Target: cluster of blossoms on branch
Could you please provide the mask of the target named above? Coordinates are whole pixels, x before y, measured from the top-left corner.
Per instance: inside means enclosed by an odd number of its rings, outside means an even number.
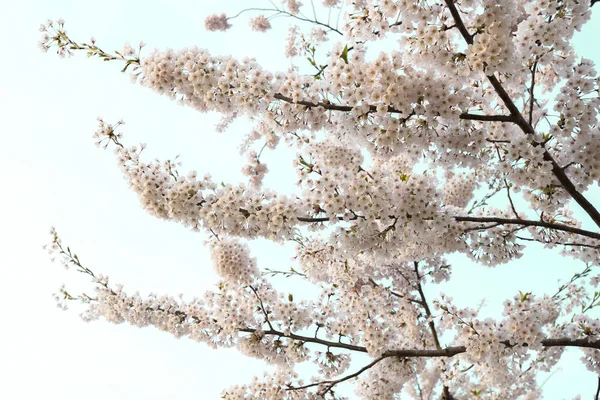
[[[79,52],[131,66],[132,81],[199,111],[222,113],[219,132],[236,118],[248,118],[252,125],[239,150],[249,161],[243,170],[250,184],[217,184],[208,173],[200,179],[195,172],[181,173],[179,160],[145,160],[142,146],[126,146],[119,131],[122,121],[112,125],[100,119],[95,139],[98,146],[114,148],[119,167],[148,214],[209,233],[214,266],[221,279],[217,290],[191,300],[166,296],[130,294],[84,267],[53,231],[51,254],[93,278],[95,295],[72,295],[62,287],[56,297],[61,305],[77,299],[87,306],[83,318],[154,327],[218,347],[237,347],[241,352],[276,365],[276,373],[223,391],[224,399],[298,399],[343,398],[337,388],[354,381],[356,394],[368,399],[394,398],[403,392],[417,399],[439,394],[442,398],[533,399],[542,395],[535,374],[555,367],[566,346],[583,348],[586,366],[600,375],[599,321],[588,314],[600,303],[597,275],[586,280],[600,260],[600,213],[584,193],[599,177],[598,145],[599,81],[591,61],[578,58],[571,45],[572,36],[590,17],[589,5],[577,0],[482,0],[442,1],[390,0],[322,1],[330,18],[321,20],[299,1],[287,0],[269,9],[248,9],[233,17],[214,15],[205,19],[208,31],[226,31],[243,12],[262,12],[250,21],[253,30],[266,31],[279,16],[312,26],[310,32],[299,26],[290,28],[285,57],[303,56],[309,63],[309,73],[298,67],[275,73],[264,70],[256,60],[217,56],[202,48],[154,51],[143,57],[129,46],[113,55],[92,44],[78,43],[66,34],[63,21],[43,25],[42,49],[57,48],[59,56]],[[498,266],[522,256],[532,241],[558,249],[586,267],[553,295],[522,292],[506,302],[502,318],[480,318],[478,310],[458,308],[448,295],[428,300],[425,290],[453,277],[447,255],[459,252],[484,265]],[[313,284],[321,294],[311,301],[295,301],[293,295],[277,291],[251,254],[246,242],[256,238],[297,242],[297,267],[287,275]],[[261,186],[269,167],[260,160],[263,151],[276,151],[282,143],[296,150],[297,194],[282,194]],[[392,38],[400,43],[391,52],[375,54],[368,50],[374,42]],[[316,364],[316,377],[300,376],[295,366],[308,360]],[[575,206],[592,221],[586,226],[572,214]]]

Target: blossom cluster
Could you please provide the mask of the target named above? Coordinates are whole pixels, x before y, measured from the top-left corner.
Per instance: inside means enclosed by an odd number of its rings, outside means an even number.
[[[442,396],[514,399],[541,396],[535,372],[552,370],[566,346],[584,346],[584,364],[599,373],[598,342],[600,324],[586,312],[599,305],[598,278],[582,282],[599,260],[599,236],[569,210],[575,202],[600,227],[600,215],[583,191],[600,179],[599,145],[600,83],[591,61],[577,58],[570,43],[573,34],[589,17],[589,9],[578,0],[468,0],[439,2],[396,0],[322,1],[324,7],[340,11],[341,27],[304,16],[301,1],[284,0],[281,7],[249,19],[252,30],[267,31],[278,14],[315,25],[311,29],[291,28],[285,56],[306,56],[310,74],[297,65],[285,72],[267,72],[256,60],[217,56],[199,48],[156,50],[143,57],[129,45],[111,55],[92,43],[76,43],[66,34],[63,21],[42,25],[44,51],[55,46],[60,57],[79,51],[133,67],[132,80],[200,112],[218,112],[223,118],[215,130],[223,132],[234,119],[247,116],[252,124],[239,150],[248,161],[243,170],[250,184],[217,184],[209,174],[183,173],[180,159],[146,160],[144,146],[127,146],[120,131],[123,120],[111,125],[100,119],[94,139],[98,147],[112,147],[124,177],[149,215],[208,232],[214,267],[221,279],[216,290],[190,300],[168,296],[129,294],[103,276],[95,276],[52,231],[51,255],[93,278],[95,295],[72,295],[63,286],[54,297],[62,308],[70,300],[84,303],[84,319],[156,327],[178,337],[188,337],[215,347],[232,347],[276,366],[275,374],[224,390],[223,398],[314,399],[334,396],[335,386],[353,380],[357,394],[365,398],[392,398],[405,391],[415,397]],[[453,276],[447,255],[459,252],[486,266],[497,266],[522,256],[529,242],[538,242],[586,263],[586,272],[576,275],[553,296],[521,292],[505,302],[501,318],[482,317],[475,309],[458,307],[450,297],[442,295],[429,306],[429,289]],[[247,240],[296,241],[296,264],[289,275],[313,284],[318,293],[310,302],[276,290],[250,252]],[[260,159],[263,151],[276,151],[282,142],[296,150],[297,192],[291,196],[260,186],[270,167]],[[233,17],[211,15],[204,24],[209,31],[226,31]],[[400,41],[395,50],[373,54],[372,43],[389,37]],[[319,375],[306,380],[295,366],[311,360]],[[367,357],[370,361],[357,371],[353,367]]]

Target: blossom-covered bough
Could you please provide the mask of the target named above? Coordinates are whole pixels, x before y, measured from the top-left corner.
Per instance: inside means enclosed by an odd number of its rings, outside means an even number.
[[[60,56],[82,51],[104,59],[123,62],[135,81],[200,112],[217,111],[224,117],[220,130],[237,117],[249,117],[253,127],[240,149],[249,159],[243,172],[250,178],[247,185],[216,184],[209,175],[179,174],[180,163],[144,160],[143,147],[126,147],[116,125],[100,120],[95,143],[113,147],[125,178],[149,214],[209,233],[214,266],[222,279],[217,290],[189,301],[174,297],[130,295],[83,265],[53,230],[49,252],[92,278],[96,285],[95,295],[73,295],[61,288],[57,301],[79,300],[87,305],[83,318],[151,326],[218,347],[232,347],[277,366],[274,374],[223,390],[224,399],[308,399],[340,397],[339,388],[350,383],[360,397],[386,399],[401,395],[417,398],[470,398],[509,399],[542,397],[536,373],[554,368],[566,347],[580,347],[587,367],[600,375],[600,323],[589,314],[600,302],[597,286],[600,275],[591,275],[600,260],[600,212],[585,193],[600,178],[599,81],[592,63],[574,54],[571,37],[590,17],[590,3],[576,0],[418,0],[323,0],[322,5],[329,18],[319,20],[316,5],[284,0],[281,7],[243,10],[261,14],[249,21],[254,30],[267,31],[274,17],[286,17],[303,25],[290,27],[286,57],[305,56],[314,70],[306,73],[297,68],[279,74],[266,71],[254,60],[216,57],[201,48],[155,51],[144,57],[130,46],[112,55],[92,43],[78,43],[66,34],[63,20],[43,25],[42,49],[57,48]],[[582,263],[586,267],[552,294],[510,293],[501,319],[479,318],[477,310],[456,307],[450,296],[426,297],[424,287],[450,279],[452,267],[445,259],[450,253],[464,253],[479,263],[495,267],[521,256],[530,242],[538,242]],[[312,283],[322,293],[311,301],[299,301],[275,288],[268,277],[275,272],[260,269],[245,242],[254,238],[296,242],[298,265],[286,275]],[[259,159],[263,149],[276,150],[282,141],[297,150],[298,193],[285,195],[260,187],[268,167]],[[207,17],[206,28],[227,31],[233,21],[224,14]],[[307,360],[316,364],[315,377],[300,376],[296,367]],[[373,54],[367,49],[382,39],[394,44],[388,53]],[[571,207],[584,211],[586,220],[575,219]]]

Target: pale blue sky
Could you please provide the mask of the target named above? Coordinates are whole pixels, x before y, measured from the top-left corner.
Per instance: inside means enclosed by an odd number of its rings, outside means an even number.
[[[226,181],[240,181],[241,161],[234,144],[249,128],[238,122],[225,134],[213,133],[218,116],[199,114],[129,82],[129,76],[119,73],[120,67],[80,56],[65,60],[37,50],[38,26],[48,18],[64,17],[69,34],[84,41],[93,35],[105,50],[120,49],[125,41],[148,43],[147,49],[198,45],[218,54],[256,57],[267,69],[286,70],[290,64],[282,55],[288,20],[274,21],[275,34],[250,33],[245,19],[235,20],[236,28],[226,34],[204,32],[205,16],[254,4],[231,0],[123,1],[29,0],[5,3],[0,18],[0,49],[4,50],[0,71],[0,112],[3,124],[0,148],[0,169],[5,172],[0,204],[0,267],[2,274],[0,290],[4,320],[0,345],[0,399],[112,399],[219,398],[220,391],[228,385],[247,381],[263,367],[261,362],[240,356],[235,350],[215,351],[186,339],[179,340],[156,330],[111,325],[101,321],[86,324],[80,320],[75,309],[66,313],[55,308],[51,295],[63,281],[74,289],[89,287],[81,276],[50,263],[41,246],[49,241],[48,228],[54,224],[66,243],[73,247],[87,266],[124,284],[127,291],[196,295],[213,286],[217,279],[202,243],[205,236],[147,216],[123,179],[111,152],[95,148],[92,138],[99,114],[108,122],[124,118],[126,143],[147,142],[149,154],[165,159],[181,153],[184,170],[210,171],[214,177]],[[558,277],[567,278],[578,267],[565,260],[532,254],[514,264],[490,270],[462,261],[456,264],[454,283],[445,289],[464,306],[486,297],[491,310],[502,301],[501,294],[533,289],[552,290]],[[579,353],[570,352],[561,369],[547,385],[552,400],[581,393],[590,398],[597,380],[578,365]],[[291,246],[254,246],[261,267],[288,269]],[[577,43],[581,54],[600,62],[593,40],[600,37],[600,18],[597,14]],[[285,162],[267,178],[267,185],[290,189],[295,181],[290,162]],[[505,292],[493,292],[490,282],[501,282]],[[265,160],[277,158],[267,152]]]

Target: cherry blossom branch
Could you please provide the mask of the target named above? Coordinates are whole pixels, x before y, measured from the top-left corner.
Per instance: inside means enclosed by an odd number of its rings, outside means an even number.
[[[316,103],[304,100],[296,101],[289,97],[285,96],[280,93],[276,93],[272,96],[276,99],[284,101],[288,103],[302,105],[308,107],[322,107],[327,110],[330,110],[346,112],[351,112],[354,107],[346,105],[334,104],[327,101],[323,102],[318,102]],[[509,115],[484,115],[465,113],[461,113],[458,118],[465,120],[470,120],[494,122],[514,122],[514,118]],[[388,113],[393,113],[402,114],[402,112],[388,105],[387,110]],[[373,105],[369,105],[369,112],[377,112],[377,106]]]
[[[105,61],[121,60],[126,63],[123,72],[131,65],[141,65],[141,60],[138,53],[144,45],[142,43],[136,56],[125,57],[117,51],[115,55],[106,52],[95,45],[95,41],[91,46],[85,43],[79,44],[71,39],[64,31],[62,23],[57,29],[55,29],[54,36],[50,37],[42,44],[47,49],[54,45],[59,48],[59,52],[65,50],[70,54],[72,50],[88,50],[88,56],[99,56]],[[288,103],[302,105],[308,107],[322,107],[327,110],[347,112],[351,112],[354,107],[347,105],[333,104],[326,100],[321,102],[312,102],[304,100],[296,101],[280,93],[274,93],[273,98],[284,101]],[[459,119],[494,122],[516,122],[512,115],[484,115],[465,113],[461,113]],[[274,9],[267,9],[254,8],[241,11],[235,16],[227,19],[234,18],[245,11],[275,11]],[[387,112],[394,114],[401,114],[402,112],[388,105]],[[376,112],[378,107],[374,105],[369,105],[369,112]],[[277,11],[286,14],[290,14],[285,11],[281,10]]]
[[[369,278],[369,282],[375,287],[381,287],[385,289],[389,292],[389,294],[395,297],[401,298],[413,303],[418,304],[422,306],[423,302],[420,300],[409,297],[410,296],[400,294],[395,292],[388,287],[383,286],[378,284],[371,278]]]
[[[366,347],[325,340],[314,337],[310,337],[293,333],[292,331],[288,333],[274,329],[270,329],[266,331],[250,328],[239,328],[238,332],[253,333],[259,332],[264,335],[274,335],[279,337],[283,337],[308,343],[313,343],[326,346],[330,348],[339,348],[364,353],[368,353]],[[466,352],[466,346],[455,346],[443,348],[439,348],[434,350],[424,349],[409,349],[387,350],[382,356],[383,358],[396,356],[397,357],[449,357]],[[590,337],[578,339],[561,338],[551,339],[545,339],[541,342],[544,347],[576,347],[600,349],[600,341]],[[197,321],[196,317],[180,310],[158,307],[154,309],[146,309],[146,311],[158,311],[176,316],[181,323],[186,320]],[[61,243],[61,247],[55,246],[51,251],[68,260],[74,259],[69,252],[63,252]],[[108,289],[113,296],[117,296],[116,292],[109,288],[106,279],[95,278],[94,281]],[[84,270],[86,274],[95,277],[91,271],[77,262],[75,265],[80,269]],[[79,300],[88,303],[96,300],[88,297],[84,299],[68,298],[64,300]],[[506,346],[511,347],[510,341],[502,341]],[[135,307],[130,302],[129,307]]]
[[[427,322],[434,340],[434,343],[437,350],[442,350],[439,340],[437,331],[434,322],[432,318],[432,314],[428,305],[421,283],[421,277],[419,272],[418,263],[417,261],[414,261],[414,269],[416,277],[417,289],[420,296],[423,307],[425,310]],[[442,386],[442,390],[444,398],[452,398],[448,387],[444,383]]]
[[[374,366],[381,361],[391,356],[381,356],[362,368],[356,372],[336,380],[318,382],[297,387],[291,387],[285,390],[301,390],[317,386],[327,385],[327,389],[320,393],[321,396],[325,394],[331,390],[336,384],[343,382],[356,377]]]
[[[418,264],[417,260],[414,263],[414,268],[416,279],[417,290],[421,299],[421,303],[426,313],[427,321],[429,327],[434,341],[435,346],[439,351],[442,348],[440,344],[437,332],[433,320],[431,319],[432,315],[425,296],[421,283],[421,277],[419,273]]]
[[[390,356],[404,357],[411,358],[409,357],[427,358],[450,357],[466,352],[466,346],[453,346],[444,348],[432,350],[426,349],[413,349],[391,350],[386,351],[383,355]]]
[[[592,245],[584,243],[568,242],[563,242],[551,240],[550,241],[546,240],[531,238],[523,237],[516,235],[515,238],[523,241],[536,242],[544,244],[551,244],[564,246],[569,247],[569,246],[574,247],[583,247],[587,248],[598,249],[600,245]]]
[[[75,266],[76,270],[81,273],[88,275],[92,278],[92,281],[108,289],[108,285],[106,281],[96,276],[93,271],[82,264],[77,254],[71,251],[70,246],[64,247],[56,229],[53,227],[50,231],[52,238],[52,242],[44,247],[52,256],[51,260],[55,262],[55,256],[60,256],[62,264],[67,270],[71,266]]]
[[[554,299],[559,299],[560,294],[565,290],[572,284],[578,280],[579,279],[587,277],[591,271],[591,269],[590,265],[586,264],[586,266],[584,270],[580,272],[574,274],[568,282],[560,286],[557,291],[551,298]],[[568,297],[568,293],[564,298],[563,299]]]
[[[121,72],[125,72],[131,65],[140,65],[140,55],[141,49],[146,45],[142,42],[140,43],[137,51],[127,44],[121,52],[117,51],[112,54],[105,51],[98,47],[94,38],[90,39],[90,44],[84,42],[80,44],[72,40],[66,33],[64,29],[64,21],[59,19],[56,23],[49,21],[46,25],[42,25],[40,29],[45,34],[39,45],[45,52],[55,44],[58,48],[58,52],[59,56],[72,55],[72,50],[85,50],[88,57],[97,56],[101,58],[105,61],[111,61],[115,60],[124,61],[125,65]]]
[[[510,140],[502,139],[492,139],[486,138],[486,141],[492,143],[505,143],[507,144],[512,142]]]
[[[513,213],[518,220],[519,218],[519,216],[512,199],[510,192],[510,188],[509,184],[505,178],[503,179],[507,193],[507,196]]]
[[[226,19],[228,20],[236,18],[245,12],[254,11],[272,12],[276,13],[272,16],[282,15],[293,18],[300,21],[312,23],[322,26],[342,36],[343,36],[343,33],[337,29],[325,23],[319,22],[315,15],[315,19],[311,19],[303,17],[296,15],[284,10],[275,7],[271,9],[265,8],[250,8],[242,10],[235,15]]]
[[[297,334],[290,332],[288,333],[272,329],[266,331],[250,328],[238,328],[238,332],[251,333],[260,332],[264,335],[274,335],[279,337],[283,337],[308,343],[313,343],[322,345],[332,348],[338,348],[365,353],[368,353],[366,347],[325,340],[314,337],[310,337]],[[424,349],[407,349],[389,350],[383,353],[382,357],[449,357],[466,352],[466,346],[453,346],[434,350]],[[575,347],[600,349],[600,340],[591,337],[577,339],[561,338],[551,338],[542,340],[541,344],[545,347]],[[49,249],[51,253],[59,255],[69,263],[74,263],[78,269],[93,277],[96,277],[88,268],[83,266],[71,253],[68,247],[66,252],[55,231],[53,229],[53,241]],[[159,307],[147,309],[145,311],[159,311],[166,314],[172,314],[177,317],[181,324],[185,320],[197,321],[196,317],[180,310]],[[106,278],[97,278],[93,280],[108,289],[112,296],[117,296],[117,293],[108,287]],[[88,303],[96,300],[88,297],[84,299],[72,298],[68,298],[65,300],[79,300]],[[508,347],[513,347],[509,340],[501,342]],[[135,304],[129,303],[127,306],[133,308]]]
[[[273,330],[273,327],[269,319],[268,314],[261,299],[256,290],[252,285],[247,286],[252,290],[259,302],[260,306],[260,308],[265,318],[265,321],[271,330]]]
[[[452,346],[437,350],[390,350],[384,353],[384,356],[413,357],[428,357],[432,358],[437,357],[452,357],[459,354],[465,353],[467,350],[465,346]],[[541,341],[542,346],[547,347],[572,347],[587,348],[600,349],[600,341],[590,337],[586,337],[586,338],[574,339],[565,338],[545,339]],[[511,341],[502,341],[502,343],[508,347],[512,347],[515,346],[509,342]],[[527,347],[526,343],[522,346]]]
[[[452,16],[455,23],[452,27],[458,28],[461,34],[468,44],[473,44],[473,39],[474,35],[471,35],[468,31],[461,18],[458,10],[454,5],[454,0],[444,0]],[[449,29],[451,28],[446,28]]]
[[[574,347],[587,348],[600,349],[600,341],[594,338],[586,337],[587,338],[573,339],[565,338],[549,339],[545,339],[541,342],[544,347]]]
[[[471,214],[474,210],[487,204],[487,201],[493,197],[502,190],[501,185],[497,185],[493,190],[492,192],[486,194],[482,199],[478,200],[476,200],[472,206],[467,212],[467,214]]]
[[[483,121],[494,122],[514,122],[514,118],[509,115],[482,115],[476,114],[464,113],[459,116],[460,119],[469,120]]]
[[[549,161],[552,166],[552,172],[566,191],[583,209],[592,219],[596,225],[600,227],[600,212],[579,192],[563,170],[552,156],[545,148],[543,155],[545,161]],[[524,133],[534,136],[535,132],[534,128],[525,119],[520,111],[495,75],[486,75],[490,83],[509,111],[514,120],[512,121],[520,127]],[[466,42],[470,45],[474,45],[473,36],[468,31],[454,3],[454,0],[444,0],[458,28]]]

